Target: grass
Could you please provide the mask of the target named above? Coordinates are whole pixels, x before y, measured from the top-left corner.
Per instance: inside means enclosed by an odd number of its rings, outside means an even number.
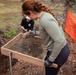
[[[18,24],[20,24],[22,18],[21,13],[21,2],[20,4],[19,0],[0,0],[0,31],[2,28],[2,30],[6,29],[7,25],[9,24],[13,25]]]

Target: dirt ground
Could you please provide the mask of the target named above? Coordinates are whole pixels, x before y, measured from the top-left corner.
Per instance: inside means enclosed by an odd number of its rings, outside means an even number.
[[[9,24],[9,26],[13,25],[15,26],[16,24],[19,29],[19,31],[21,31],[19,27],[20,27],[20,22],[22,18],[20,12],[21,14],[21,10],[17,10],[22,8],[19,6],[18,5],[21,5],[22,1],[21,3],[21,0],[10,0],[12,1],[8,0],[4,1],[5,0],[0,0],[0,8],[1,6],[0,10],[1,8],[0,17],[1,17],[0,24],[0,47],[1,47],[5,44],[11,39],[13,38],[11,38],[9,39],[5,37],[4,37],[3,33],[4,35],[4,30],[6,29],[2,29],[2,25],[7,27]],[[13,73],[13,75],[45,75],[44,70],[44,68],[42,67],[37,66],[26,62],[26,63],[20,60],[13,59],[12,61],[13,65],[12,69]],[[68,59],[66,63],[63,65],[58,74],[59,75],[76,75],[76,43],[74,43],[70,36],[68,36],[65,32],[65,34],[68,44],[70,50],[70,54]],[[66,7],[65,5],[65,1],[57,0],[56,2],[52,3],[51,0],[41,0],[42,2],[46,4],[46,5],[50,7],[50,8],[57,18],[62,24],[64,28],[65,23],[66,11],[67,8],[69,8],[71,10],[75,17],[76,17],[76,10],[75,6],[76,8],[76,3],[72,5],[72,7]],[[0,54],[0,75],[10,75],[9,68],[9,58],[5,56]],[[40,44],[36,44],[38,45],[34,47],[37,47],[38,49],[42,50],[41,47],[39,48]],[[28,45],[27,47],[27,49],[29,49]],[[30,44],[31,46],[29,47],[32,47],[32,45]],[[38,24],[40,23],[35,22]],[[34,45],[37,43],[32,44]],[[9,15],[10,13],[11,15],[11,16]],[[25,45],[25,43],[22,44]],[[28,42],[26,43],[28,44]],[[34,48],[30,48],[32,49]],[[17,4],[17,7],[16,5]],[[5,13],[6,12],[8,13]]]

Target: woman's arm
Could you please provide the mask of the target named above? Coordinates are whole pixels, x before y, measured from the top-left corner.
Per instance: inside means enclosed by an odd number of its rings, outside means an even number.
[[[64,37],[63,37],[61,32],[59,28],[59,25],[52,19],[47,20],[46,18],[46,21],[43,22],[43,27],[51,38],[53,39],[54,43],[54,44],[51,55],[50,54],[49,60],[53,62],[59,54],[62,49],[64,46],[64,41],[65,43]]]

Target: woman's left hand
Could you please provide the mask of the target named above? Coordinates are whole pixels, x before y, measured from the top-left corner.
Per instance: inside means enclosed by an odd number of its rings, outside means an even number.
[[[54,62],[51,62],[48,58],[45,62],[45,66],[47,67],[51,67],[53,63]]]

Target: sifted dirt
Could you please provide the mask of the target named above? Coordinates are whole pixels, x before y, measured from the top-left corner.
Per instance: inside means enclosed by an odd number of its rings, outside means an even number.
[[[41,57],[40,57],[44,51],[44,47],[43,49],[44,45],[41,39],[34,37],[29,36],[29,37],[22,38],[13,45],[14,46],[9,47],[9,49],[17,51],[21,53],[23,53],[34,57],[38,57],[43,58]]]

